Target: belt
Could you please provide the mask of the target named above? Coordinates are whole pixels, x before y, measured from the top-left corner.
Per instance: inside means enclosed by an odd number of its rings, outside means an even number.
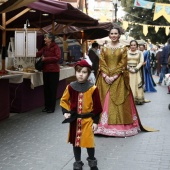
[[[88,113],[84,114],[76,114],[77,116],[77,118],[86,118],[93,117],[95,115],[92,113]]]
[[[135,66],[129,66],[127,67],[133,68],[137,67]]]
[[[77,114],[76,112],[72,111],[70,111],[71,113],[71,117],[64,120],[62,123],[70,123],[77,119],[78,118],[86,118],[93,117],[93,113]]]

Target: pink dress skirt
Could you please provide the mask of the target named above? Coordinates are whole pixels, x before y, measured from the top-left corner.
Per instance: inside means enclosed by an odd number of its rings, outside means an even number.
[[[123,137],[132,136],[138,134],[141,130],[140,131],[139,119],[135,104],[133,98],[132,93],[130,93],[130,101],[132,113],[133,123],[131,124],[127,124],[125,125],[121,124],[117,125],[109,125],[108,122],[108,109],[110,93],[109,91],[106,96],[103,108],[103,110],[100,121],[98,125],[98,128],[96,132],[95,130],[95,134],[99,134],[108,136],[112,136]]]

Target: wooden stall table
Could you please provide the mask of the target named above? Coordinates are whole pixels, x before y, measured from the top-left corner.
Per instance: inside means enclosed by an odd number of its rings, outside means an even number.
[[[23,81],[22,76],[23,75],[17,74],[13,75],[6,75],[0,76],[0,120],[2,120],[9,117],[10,113],[10,93],[9,86],[10,82],[12,83],[16,82],[14,83],[21,83]]]
[[[30,73],[23,72],[22,71],[23,77],[23,82],[19,84],[15,85],[17,84],[10,83],[10,104],[11,102],[10,112],[17,113],[21,113],[32,110],[36,108],[40,107],[44,105],[44,101],[43,84],[43,76],[42,72]],[[74,67],[64,66],[64,67],[60,69],[60,79],[56,96],[56,99],[60,98],[62,95],[66,87],[67,83],[67,78],[71,77],[75,75]],[[15,71],[9,71],[13,73],[15,72],[20,73],[22,73],[21,72]]]
[[[7,79],[0,79],[0,120],[7,118],[8,118],[10,113],[9,110],[10,106],[9,108],[9,80]]]

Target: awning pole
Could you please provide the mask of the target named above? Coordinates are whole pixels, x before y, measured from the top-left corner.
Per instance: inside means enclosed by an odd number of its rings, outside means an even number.
[[[2,27],[5,28],[3,31],[2,29],[2,50],[7,50],[6,49],[6,30],[5,31],[6,28],[6,23],[5,25],[6,19],[6,13],[2,13]],[[1,71],[4,72],[5,72],[5,59],[6,55],[5,57],[6,52],[4,51],[2,53],[1,59],[2,57],[2,67]]]

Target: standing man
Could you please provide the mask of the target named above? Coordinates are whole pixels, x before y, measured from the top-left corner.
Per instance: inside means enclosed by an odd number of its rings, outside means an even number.
[[[164,48],[163,46],[162,53],[160,58],[161,66],[161,71],[159,80],[157,84],[161,85],[163,80],[163,78],[164,78],[166,73],[170,73],[170,68],[168,66],[168,58],[170,51],[170,37],[167,41],[167,44]]]
[[[94,72],[95,77],[96,77],[99,65],[99,57],[98,52],[99,44],[97,42],[93,42],[95,43],[92,43],[92,48],[89,50],[88,55],[92,63],[92,69]]]
[[[156,47],[158,48],[156,54],[156,71],[155,75],[159,76],[161,71],[160,56],[161,58],[162,50],[163,46],[159,45]]]
[[[151,75],[155,75],[156,69],[156,48],[154,47],[150,49],[150,63],[151,71]]]

